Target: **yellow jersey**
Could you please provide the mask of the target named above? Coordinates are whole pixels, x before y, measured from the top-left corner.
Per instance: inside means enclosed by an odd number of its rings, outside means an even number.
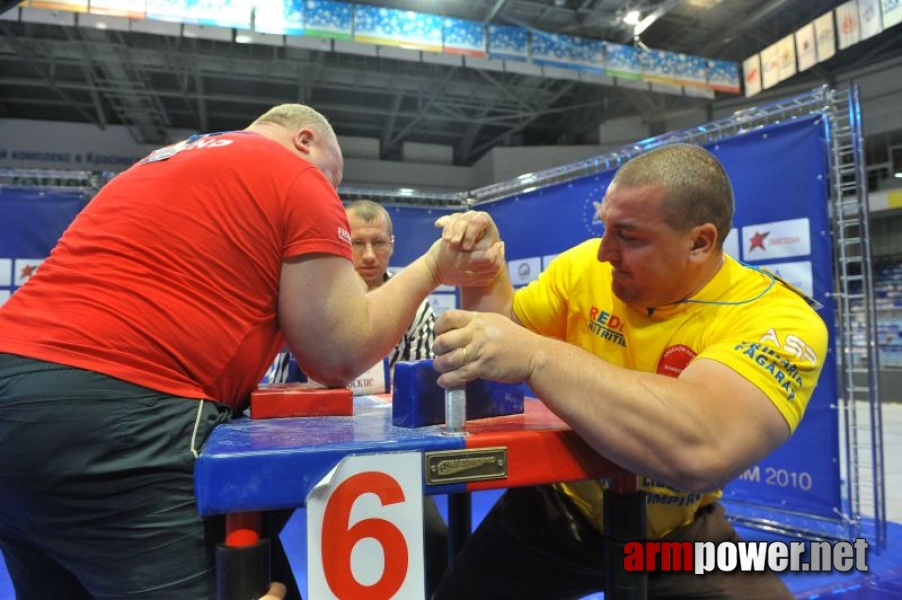
[[[792,431],[798,426],[818,379],[827,351],[828,338],[825,324],[799,293],[769,275],[726,256],[724,265],[706,286],[688,300],[651,310],[627,306],[612,293],[611,266],[596,259],[600,242],[596,237],[560,254],[536,280],[516,292],[512,308],[523,326],[537,333],[574,344],[613,364],[634,370],[676,377],[695,358],[713,359],[731,368],[762,390],[784,417]],[[723,492],[687,493],[640,475],[641,488],[647,492],[648,538],[657,539],[690,522],[699,507],[715,502]],[[558,484],[595,526],[602,527],[602,484],[598,480]]]

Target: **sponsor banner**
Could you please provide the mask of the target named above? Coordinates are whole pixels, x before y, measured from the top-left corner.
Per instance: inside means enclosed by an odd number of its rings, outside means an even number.
[[[742,79],[738,63],[727,61],[712,60],[708,62],[708,85],[712,90],[736,94],[740,93]],[[758,82],[758,91],[760,91],[760,64],[756,63],[755,70],[755,77]],[[747,71],[743,64],[743,72]],[[754,59],[758,59],[757,54]]]
[[[91,0],[89,6],[89,12],[95,14],[126,17],[140,19],[146,18],[146,0]]]
[[[508,261],[508,267],[511,283],[516,287],[525,285],[537,278],[542,269],[540,257],[531,257],[517,260]]]
[[[343,40],[351,40],[352,36],[354,20],[354,4],[330,0],[306,0],[305,7],[305,34]]]
[[[653,50],[645,50],[639,54],[640,62],[642,66],[644,80],[660,84],[676,85],[678,83],[676,75],[677,67],[679,60],[679,55],[672,52]]]
[[[270,0],[256,0],[254,18],[254,30],[262,33],[296,35],[305,35],[305,0],[284,0],[277,2]]]
[[[477,57],[483,57],[487,54],[486,49],[487,39],[485,26],[481,23],[454,18],[447,17],[443,18],[443,52],[454,54],[460,54]]]
[[[808,297],[812,297],[814,293],[814,287],[812,265],[810,261],[801,261],[797,262],[789,262],[767,265],[766,268],[782,279],[802,292]]]
[[[705,58],[676,53],[675,57],[674,74],[677,84],[692,87],[704,88],[709,86],[709,61]],[[722,85],[722,91],[730,91],[738,94],[739,88],[736,63],[728,62],[733,68],[733,79]],[[710,61],[721,63],[728,61]]]
[[[206,2],[198,2],[194,0],[147,0],[146,7],[146,18],[171,22],[228,27],[247,29],[251,27],[252,0],[213,0]]]
[[[810,227],[808,218],[802,218],[776,222],[756,224],[742,228],[742,247],[744,260],[749,262],[810,255],[811,251]]]
[[[526,62],[529,57],[529,36],[527,30],[516,26],[498,25],[490,24],[488,28],[488,52],[490,58],[509,60],[520,62]]]
[[[86,12],[88,9],[88,0],[32,0],[21,4],[34,8],[53,10],[63,10],[73,12]]]
[[[531,35],[531,59],[534,64],[545,66],[552,66],[599,73],[604,75],[604,43],[596,40],[578,38],[573,36],[535,31]]]
[[[43,262],[44,258],[16,258],[14,261],[14,281],[13,283],[15,287],[20,287],[26,283],[37,271],[39,267]]]
[[[606,50],[607,72],[608,75],[625,79],[642,79],[643,72],[639,52],[634,46],[609,43],[605,43]]]
[[[354,21],[354,40],[359,42],[393,46],[437,52],[442,51],[442,17],[438,16],[404,10],[362,5],[356,5]]]
[[[12,275],[13,261],[8,258],[0,258],[0,287],[8,287],[12,285]]]

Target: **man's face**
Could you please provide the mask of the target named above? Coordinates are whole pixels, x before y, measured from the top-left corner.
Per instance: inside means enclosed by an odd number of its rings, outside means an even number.
[[[383,282],[383,276],[387,269],[393,250],[393,240],[385,217],[381,215],[368,223],[352,211],[347,213],[351,231],[352,247],[352,256],[355,270],[365,281],[370,290],[380,286]]]
[[[665,192],[660,186],[624,187],[612,185],[608,190],[599,210],[599,216],[605,227],[605,232],[598,254],[598,261],[611,263],[612,269],[612,290],[623,302],[638,308],[659,307],[682,300],[697,289],[697,283],[694,279],[696,271],[688,261],[693,242],[691,232],[678,233],[663,220],[660,208]]]

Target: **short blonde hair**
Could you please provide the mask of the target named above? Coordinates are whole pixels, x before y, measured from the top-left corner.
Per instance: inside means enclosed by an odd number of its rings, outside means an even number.
[[[370,200],[364,199],[353,201],[346,205],[346,212],[351,213],[360,218],[366,223],[370,223],[376,221],[381,217],[385,218],[388,228],[388,233],[393,236],[393,226],[392,221],[388,212],[382,205]]]
[[[267,123],[273,123],[293,131],[308,127],[318,133],[326,133],[335,138],[334,132],[328,120],[320,113],[309,106],[290,103],[275,106],[257,118],[252,124]]]

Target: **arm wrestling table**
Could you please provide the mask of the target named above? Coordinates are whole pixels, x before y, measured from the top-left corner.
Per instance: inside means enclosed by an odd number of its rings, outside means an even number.
[[[254,420],[240,417],[215,428],[196,462],[195,481],[197,503],[201,516],[228,515],[304,507],[311,490],[346,456],[420,451],[424,458],[424,495],[449,494],[449,547],[452,555],[470,532],[469,492],[588,479],[608,478],[612,482],[604,501],[606,573],[605,599],[644,598],[646,594],[646,574],[627,572],[624,567],[623,543],[645,539],[645,496],[637,488],[637,477],[600,456],[538,400],[526,397],[524,414],[467,421],[467,436],[444,436],[441,426],[405,428],[393,426],[389,397],[356,397],[353,417],[313,417]],[[466,477],[436,478],[436,462],[450,457],[477,459],[469,464],[504,463],[502,472],[484,474],[468,482]]]

